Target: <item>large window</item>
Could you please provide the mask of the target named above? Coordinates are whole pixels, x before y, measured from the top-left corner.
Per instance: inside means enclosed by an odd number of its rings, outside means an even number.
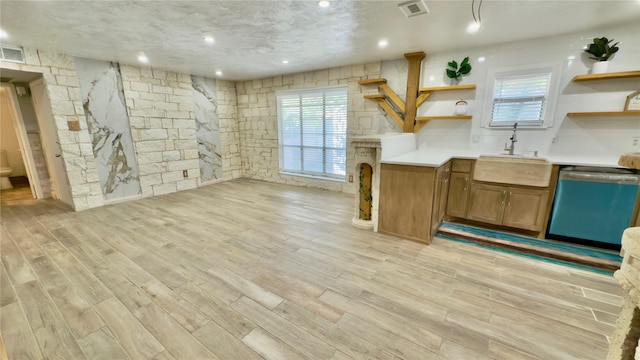
[[[344,180],[346,172],[346,158],[347,98],[347,87],[334,88],[328,88],[281,92],[277,92],[280,157],[280,172]]]
[[[553,100],[555,96],[554,86],[552,84],[552,78],[557,76],[554,72],[554,68],[549,68],[518,70],[514,71],[490,72],[490,79],[493,83],[491,97],[491,104],[489,117],[489,127],[511,127],[517,122],[519,126],[530,127],[538,127],[549,126],[551,122]]]

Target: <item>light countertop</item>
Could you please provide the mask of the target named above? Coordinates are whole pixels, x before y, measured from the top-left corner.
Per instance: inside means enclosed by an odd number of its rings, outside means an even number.
[[[416,150],[386,159],[382,160],[382,163],[393,164],[423,166],[438,167],[444,164],[453,158],[476,159],[481,155],[500,155],[498,154],[490,154],[479,150],[463,149],[424,148]],[[553,164],[604,167],[621,167],[618,163],[619,156],[601,156],[579,155],[546,154],[539,156]]]

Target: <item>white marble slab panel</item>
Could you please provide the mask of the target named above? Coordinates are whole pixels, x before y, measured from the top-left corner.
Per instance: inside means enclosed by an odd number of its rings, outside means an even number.
[[[132,196],[141,194],[138,168],[124,95],[119,67],[117,63],[75,57],[74,60],[82,97],[85,114],[87,119],[88,129],[92,138],[93,149],[98,175],[104,196],[108,200]]]
[[[216,100],[216,87],[215,80],[199,76],[192,76],[193,95],[195,107],[195,117],[197,126],[196,131],[196,137],[198,144],[199,159],[201,174],[201,179],[203,182],[221,179],[223,175],[222,159],[220,149],[221,145],[220,141],[219,122],[216,112],[217,105]]]

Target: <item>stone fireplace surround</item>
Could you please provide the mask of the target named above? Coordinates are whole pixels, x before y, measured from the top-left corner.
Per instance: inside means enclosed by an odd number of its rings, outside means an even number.
[[[378,218],[381,162],[385,159],[388,159],[409,151],[416,150],[416,139],[413,133],[402,134],[396,133],[387,133],[361,136],[357,136],[352,139],[352,143],[355,148],[355,166],[352,170],[355,175],[354,178],[359,181],[360,165],[367,164],[371,166],[373,171],[371,188],[372,200],[371,220],[364,220],[360,219],[360,198],[358,190],[361,187],[359,183],[355,183],[354,210],[354,216],[352,220],[352,225],[357,228],[368,230],[378,231]]]

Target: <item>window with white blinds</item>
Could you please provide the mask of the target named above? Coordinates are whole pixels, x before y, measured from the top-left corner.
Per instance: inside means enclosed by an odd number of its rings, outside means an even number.
[[[522,74],[497,73],[493,85],[493,100],[492,104],[490,126],[512,126],[516,121],[519,125],[530,126],[541,126],[545,119],[545,114],[547,107],[551,82],[551,68],[550,71]]]
[[[277,93],[278,109],[280,168],[280,172],[299,174],[309,176],[344,180],[346,172],[347,88],[343,87],[337,88],[329,88],[281,92]]]

